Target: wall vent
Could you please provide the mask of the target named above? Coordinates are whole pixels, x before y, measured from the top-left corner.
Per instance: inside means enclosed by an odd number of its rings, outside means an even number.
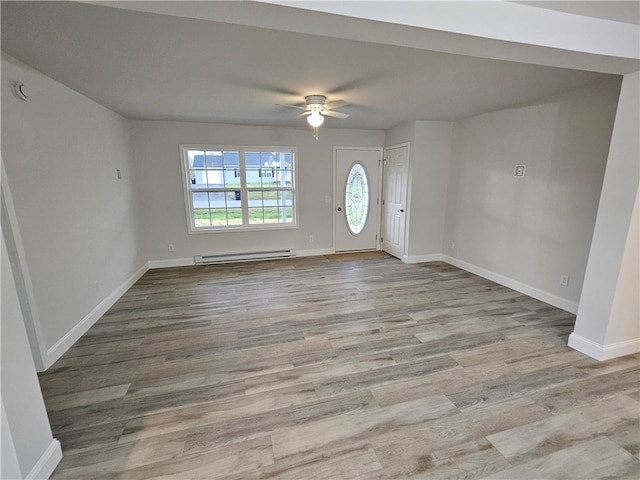
[[[290,258],[296,256],[296,251],[291,249],[286,250],[261,251],[253,252],[236,253],[220,254],[196,255],[194,257],[196,265],[203,265],[224,263],[239,262],[255,260],[266,260],[282,258]]]

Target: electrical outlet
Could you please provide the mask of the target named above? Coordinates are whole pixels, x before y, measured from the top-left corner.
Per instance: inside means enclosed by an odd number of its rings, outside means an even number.
[[[168,244],[168,249],[170,252],[174,252],[175,248],[173,244]]]
[[[523,165],[516,165],[514,171],[514,177],[524,177],[525,175],[525,166]]]
[[[567,287],[569,283],[569,275],[563,274],[561,274],[560,279],[560,285]]]
[[[450,243],[450,247],[451,251],[454,251],[455,249],[455,242],[451,241]]]
[[[309,243],[313,243],[314,241],[314,237],[315,236],[311,235],[309,237]]]

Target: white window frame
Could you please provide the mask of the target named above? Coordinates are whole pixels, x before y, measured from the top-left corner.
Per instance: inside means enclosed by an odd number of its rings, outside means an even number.
[[[298,229],[297,218],[297,147],[267,146],[268,147],[253,146],[214,145],[208,144],[180,144],[180,155],[184,200],[186,210],[188,233],[193,234],[244,231]],[[189,159],[187,153],[191,150],[214,151],[234,151],[239,153],[240,192],[243,221],[242,225],[232,225],[196,227],[195,223]],[[248,152],[286,152],[291,154],[291,162],[292,168],[290,189],[292,198],[292,221],[285,223],[249,224],[248,193],[251,189],[247,188],[245,154]],[[280,190],[278,187],[273,190]]]

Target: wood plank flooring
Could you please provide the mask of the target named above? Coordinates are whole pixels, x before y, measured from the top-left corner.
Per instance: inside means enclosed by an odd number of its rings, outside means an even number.
[[[407,265],[381,252],[259,262],[150,270],[40,379],[54,435],[62,444],[64,456],[53,479],[559,479],[640,479],[640,357],[636,355],[600,363],[566,347],[575,319],[569,314],[441,262]]]

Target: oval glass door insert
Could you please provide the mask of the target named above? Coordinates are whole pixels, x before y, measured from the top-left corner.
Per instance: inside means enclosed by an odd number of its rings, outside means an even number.
[[[369,206],[369,184],[368,177],[365,167],[360,163],[354,163],[347,176],[345,191],[345,210],[346,222],[349,230],[353,235],[357,235],[362,232],[367,221]]]

